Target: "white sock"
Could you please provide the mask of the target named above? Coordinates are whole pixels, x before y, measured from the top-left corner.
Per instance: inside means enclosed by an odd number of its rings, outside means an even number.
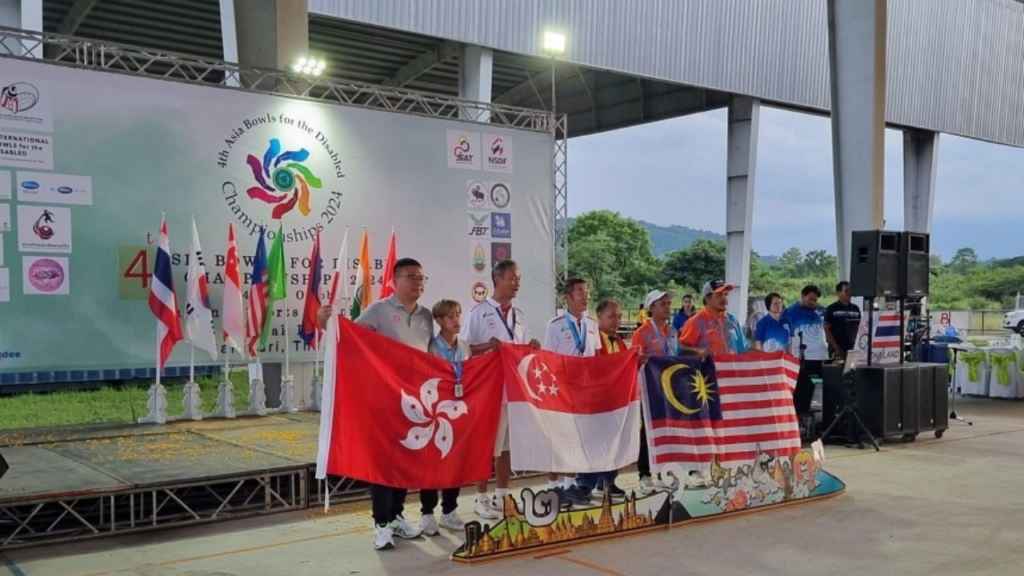
[[[476,497],[478,502],[480,502],[487,503],[489,499],[488,498],[488,494],[485,490],[485,492],[477,492],[477,493]]]
[[[557,480],[549,480],[548,483],[548,488],[549,490],[558,488],[559,484]]]
[[[575,477],[568,477],[568,476],[563,479],[563,489],[567,490],[572,487],[576,485]]]
[[[503,501],[506,495],[508,495],[509,490],[506,488],[496,488],[495,493],[498,499]]]

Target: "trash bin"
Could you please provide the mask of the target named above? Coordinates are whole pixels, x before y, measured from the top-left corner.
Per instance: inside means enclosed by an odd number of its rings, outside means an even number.
[[[933,342],[929,343],[919,343],[915,352],[915,356],[919,359],[919,362],[929,363],[948,364],[949,360],[949,344],[944,342]]]

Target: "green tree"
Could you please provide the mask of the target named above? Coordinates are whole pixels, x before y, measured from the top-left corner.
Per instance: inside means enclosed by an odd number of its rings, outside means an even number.
[[[789,273],[797,273],[802,257],[802,253],[798,248],[792,247],[785,251],[780,257],[778,263],[778,267],[782,270]]]
[[[801,276],[821,277],[836,273],[838,266],[836,257],[829,254],[824,250],[813,250],[804,255],[800,263],[799,270]]]
[[[585,213],[571,222],[568,231],[569,255],[569,269],[592,283],[598,298],[613,296],[621,298],[646,293],[655,282],[661,267],[660,262],[652,255],[652,244],[647,229],[634,220],[624,217],[619,213],[606,210],[599,210]],[[604,251],[606,255],[598,255],[597,251]]]
[[[692,286],[701,287],[709,280],[715,278],[724,278],[725,272],[725,256],[726,248],[724,242],[704,239],[697,239],[689,247],[679,250],[673,251],[666,255],[663,272],[663,281],[672,281],[681,286]]]
[[[953,270],[960,274],[964,274],[976,267],[978,263],[978,258],[973,248],[966,247],[958,249],[956,253],[949,262],[949,267]]]

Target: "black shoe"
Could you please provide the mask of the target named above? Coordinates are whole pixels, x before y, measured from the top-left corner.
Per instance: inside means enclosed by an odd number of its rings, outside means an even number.
[[[626,492],[615,484],[606,485],[601,488],[596,490],[597,493],[603,496],[604,491],[607,490],[613,500],[623,500],[626,496]]]
[[[567,489],[563,490],[563,495],[566,500],[575,505],[583,505],[591,503],[591,498],[583,493],[579,487],[574,485]]]

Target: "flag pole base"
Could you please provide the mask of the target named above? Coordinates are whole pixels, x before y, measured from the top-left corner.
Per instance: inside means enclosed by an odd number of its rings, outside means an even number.
[[[163,385],[154,383],[149,390],[148,408],[149,412],[147,416],[138,419],[138,423],[143,424],[165,424],[167,421],[167,411],[166,390]]]
[[[249,400],[251,414],[259,416],[266,416],[267,414],[265,389],[265,385],[262,379],[258,378],[250,381]]]
[[[219,384],[217,409],[211,416],[215,417],[236,418],[234,393],[233,388],[233,383],[228,380],[222,380]]]
[[[323,386],[323,380],[319,377],[314,377],[311,381],[311,410],[316,411],[322,411]]]
[[[294,404],[294,398],[295,394],[293,378],[290,374],[282,378],[280,397],[280,407],[278,410],[279,413],[293,413],[298,411]]]
[[[202,405],[199,384],[191,380],[185,384],[184,390],[183,405],[184,411],[180,419],[187,420],[202,420]]]

